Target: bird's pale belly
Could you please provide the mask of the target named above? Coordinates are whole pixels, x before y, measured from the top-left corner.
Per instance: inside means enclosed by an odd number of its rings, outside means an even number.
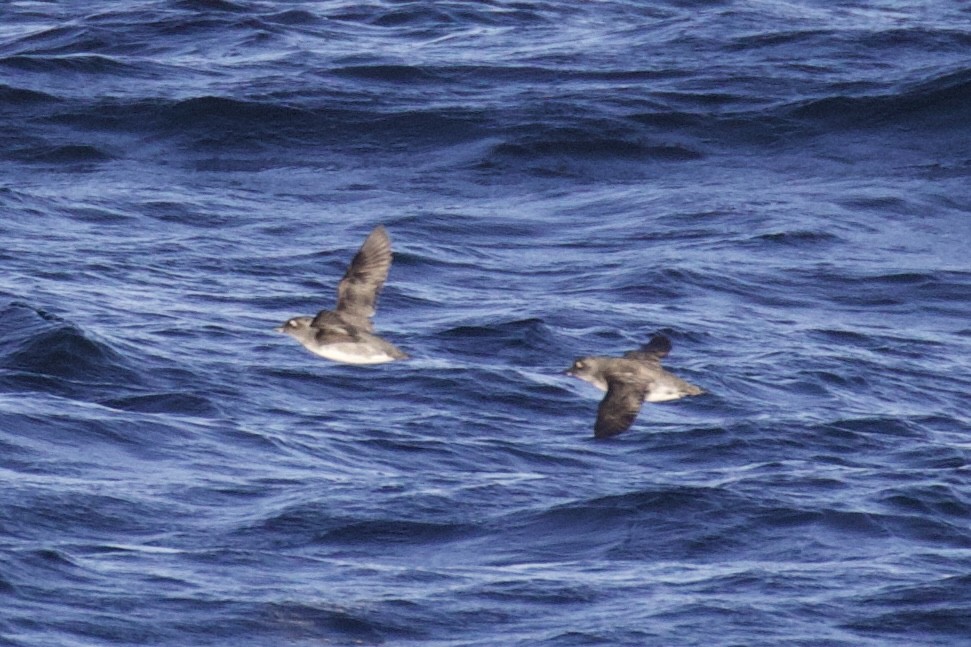
[[[374,364],[392,362],[395,358],[382,350],[369,347],[365,345],[356,343],[337,343],[335,344],[318,345],[313,347],[308,346],[309,350],[327,359],[337,362],[353,364]]]
[[[689,394],[682,388],[663,385],[653,387],[647,394],[645,400],[648,402],[661,402],[680,399]]]

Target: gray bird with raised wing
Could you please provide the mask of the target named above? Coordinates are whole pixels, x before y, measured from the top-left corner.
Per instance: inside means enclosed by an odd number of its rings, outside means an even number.
[[[405,359],[409,356],[389,342],[374,334],[371,318],[374,314],[378,294],[387,278],[392,261],[390,239],[384,227],[379,225],[369,235],[353,259],[338,286],[337,304],[334,310],[321,310],[315,317],[300,316],[289,319],[275,330],[292,336],[311,352],[336,362],[355,364],[373,364]]]
[[[704,390],[685,381],[662,368],[660,360],[670,353],[671,343],[666,336],[657,334],[645,345],[636,350],[627,352],[622,358],[597,356],[578,358],[566,373],[590,383],[607,393],[599,405],[594,431],[595,438],[608,438],[627,430],[634,422],[644,401],[661,402],[702,394]]]

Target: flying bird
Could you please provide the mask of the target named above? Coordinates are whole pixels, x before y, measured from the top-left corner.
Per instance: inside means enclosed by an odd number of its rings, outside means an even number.
[[[595,438],[609,438],[627,430],[634,422],[644,401],[661,402],[702,394],[703,390],[665,370],[661,365],[661,359],[668,355],[672,346],[670,340],[664,335],[656,334],[644,345],[638,349],[625,353],[623,357],[588,356],[577,359],[565,373],[590,383],[607,393],[599,405],[594,431]]]
[[[386,280],[392,261],[391,243],[386,229],[379,225],[368,236],[352,260],[338,286],[336,307],[332,310],[321,310],[315,317],[300,316],[289,319],[275,330],[292,336],[311,352],[336,362],[355,364],[373,364],[405,359],[409,356],[389,342],[374,334],[372,320],[378,294]]]

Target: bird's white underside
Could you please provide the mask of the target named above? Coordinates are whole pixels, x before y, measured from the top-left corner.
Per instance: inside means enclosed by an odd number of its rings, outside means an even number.
[[[315,354],[336,362],[362,365],[384,363],[392,361],[396,359],[383,351],[363,348],[361,344],[351,343],[339,343],[313,347],[306,346]]]
[[[655,384],[647,393],[645,397],[645,401],[650,402],[662,402],[680,399],[688,395],[683,389],[663,384]],[[605,381],[597,379],[591,376],[579,375],[580,378],[603,391],[608,391],[608,385]]]
[[[645,401],[650,402],[661,402],[680,399],[688,395],[684,390],[677,388],[671,388],[664,385],[652,387],[645,397]]]

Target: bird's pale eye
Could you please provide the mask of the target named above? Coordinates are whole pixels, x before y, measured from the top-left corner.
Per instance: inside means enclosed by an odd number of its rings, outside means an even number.
[[[296,325],[297,325],[295,320],[292,319],[287,322],[287,326],[290,327],[296,327]]]
[[[582,369],[586,366],[585,365],[583,361],[576,361],[574,365],[575,370],[576,369]]]

